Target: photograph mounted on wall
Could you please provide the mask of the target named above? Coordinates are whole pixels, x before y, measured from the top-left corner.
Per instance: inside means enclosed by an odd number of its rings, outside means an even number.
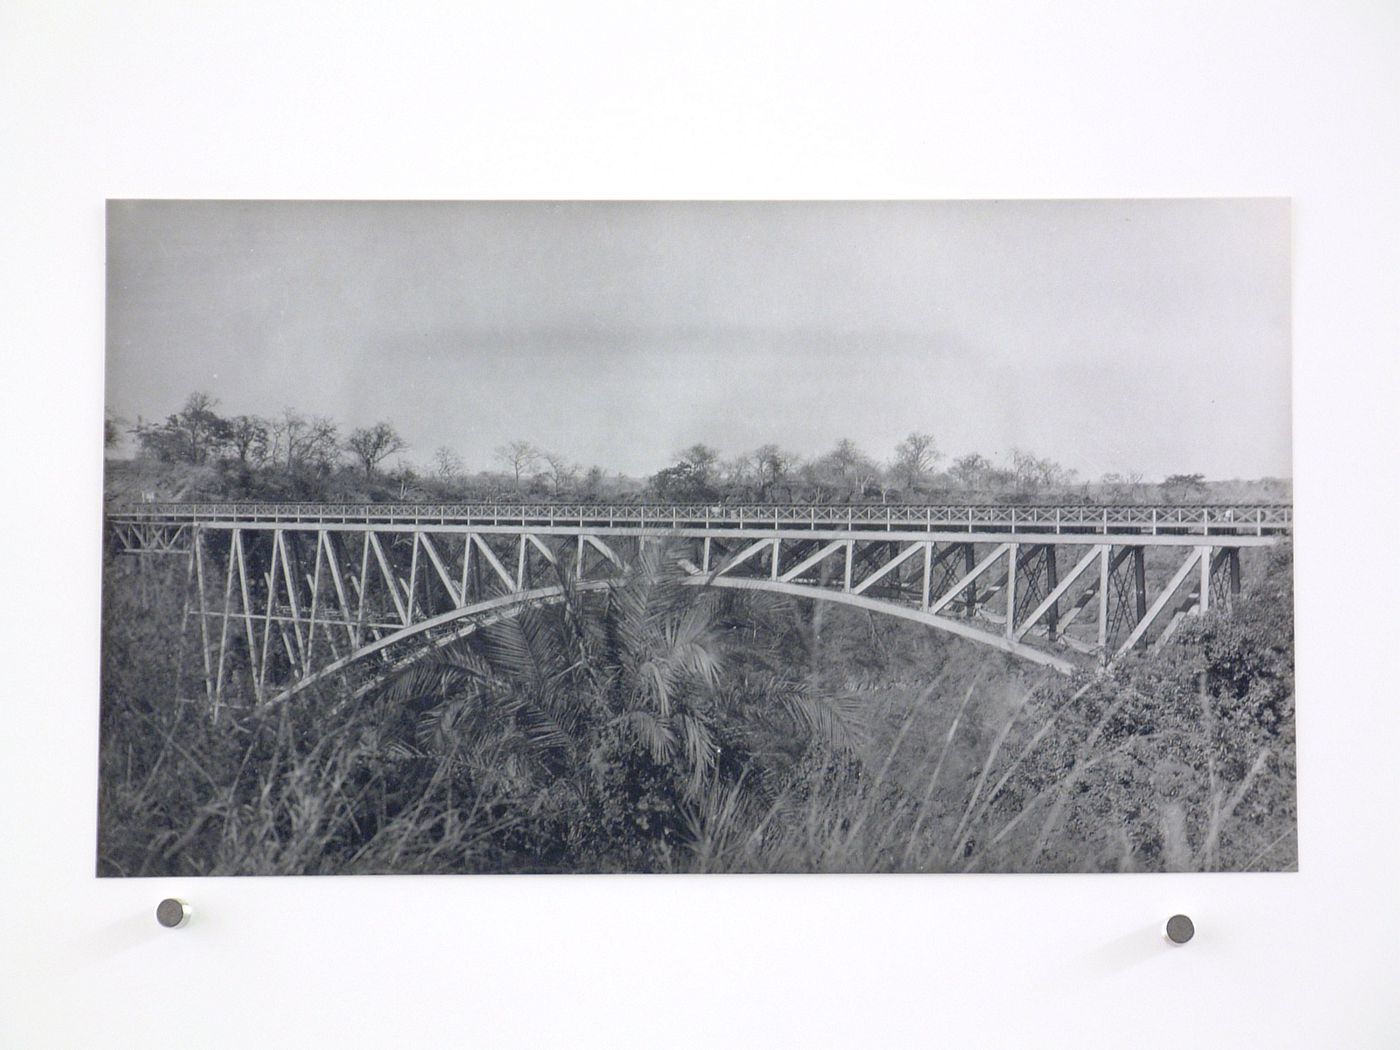
[[[352,202],[108,201],[99,876],[641,872],[667,873],[1292,871],[1297,869],[1292,568],[1289,201],[1279,199],[912,202]]]

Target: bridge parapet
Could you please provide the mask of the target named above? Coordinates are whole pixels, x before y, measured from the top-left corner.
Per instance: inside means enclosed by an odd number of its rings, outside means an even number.
[[[1292,532],[1291,504],[1159,505],[1022,504],[894,505],[776,504],[736,504],[448,503],[441,504],[259,503],[166,502],[118,505],[108,508],[108,519],[117,523],[174,525],[203,523],[308,525],[419,526],[427,525],[666,529],[682,530],[823,530],[917,532],[1191,535],[1279,535]]]

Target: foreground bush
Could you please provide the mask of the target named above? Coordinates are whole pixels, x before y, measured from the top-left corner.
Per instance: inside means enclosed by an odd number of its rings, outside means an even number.
[[[635,579],[602,597],[570,593],[562,604],[501,621],[381,679],[259,710],[233,697],[214,720],[206,703],[180,693],[190,674],[168,641],[182,629],[163,591],[181,586],[181,569],[109,567],[105,604],[99,872],[112,875],[517,871],[997,871],[1278,869],[1296,864],[1290,566],[1284,550],[1256,589],[1231,612],[1191,619],[1162,651],[1125,661],[1106,674],[1029,680],[1004,658],[967,644],[841,610],[817,613],[767,595],[718,595],[680,586],[657,553]]]

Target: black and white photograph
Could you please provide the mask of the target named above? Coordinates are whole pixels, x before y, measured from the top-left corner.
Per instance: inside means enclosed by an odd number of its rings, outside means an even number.
[[[771,201],[108,201],[100,728],[96,870],[100,877],[504,873],[1025,873],[1268,872],[1297,870],[1292,539],[1291,208],[1288,198]]]

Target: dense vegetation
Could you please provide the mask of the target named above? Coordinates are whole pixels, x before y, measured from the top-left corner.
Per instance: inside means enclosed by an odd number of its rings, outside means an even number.
[[[609,593],[567,591],[565,601],[498,621],[377,681],[349,682],[263,709],[235,696],[215,717],[193,687],[178,645],[183,565],[117,558],[106,569],[98,869],[116,875],[512,871],[993,871],[1279,869],[1295,865],[1291,574],[1287,549],[1277,549],[1255,588],[1230,611],[1190,619],[1164,649],[1073,680],[1035,672],[971,643],[847,609],[814,608],[769,594],[705,592],[679,586],[659,553]]]
[[[655,550],[609,592],[575,590],[565,575],[562,603],[524,610],[453,643],[262,708],[235,694],[215,713],[201,696],[181,614],[184,562],[110,558],[105,568],[99,872],[115,875],[502,871],[995,871],[1280,869],[1295,864],[1291,563],[1286,547],[1260,553],[1234,608],[1187,619],[1164,648],[1073,679],[1035,671],[980,646],[906,623],[756,592],[709,592],[681,586],[666,555]],[[882,465],[848,441],[807,459],[769,445],[729,460],[700,444],[645,481],[585,470],[521,440],[498,449],[495,470],[469,473],[451,450],[439,449],[429,471],[389,460],[406,446],[389,422],[343,434],[336,422],[288,411],[279,419],[222,415],[199,393],[165,421],[131,426],[136,456],[108,459],[108,498],[396,500],[400,499],[911,500],[965,499],[1242,500],[1287,498],[1285,482],[1209,483],[1192,474],[1149,485],[1132,476],[1079,485],[1069,470],[1021,451],[1001,466],[973,453],[942,469],[932,436],[913,432]],[[123,439],[109,420],[109,449]]]
[[[118,498],[377,501],[396,500],[653,500],[661,502],[830,502],[1027,501],[1050,498],[1111,502],[1276,501],[1290,497],[1286,480],[1208,481],[1198,473],[1181,473],[1150,483],[1139,474],[1109,474],[1091,482],[1050,459],[1016,448],[1000,462],[973,451],[947,460],[930,433],[913,431],[882,462],[845,438],[826,451],[804,456],[772,443],[726,458],[709,445],[695,444],[676,453],[675,462],[645,479],[630,478],[596,465],[585,469],[566,455],[519,439],[496,448],[490,468],[472,470],[452,448],[436,448],[429,463],[414,463],[395,425],[386,421],[347,432],[334,420],[286,409],[279,418],[219,414],[217,401],[195,392],[180,411],[159,422],[138,421],[127,429],[110,417],[106,424],[107,448],[135,455],[109,461],[109,493]]]

